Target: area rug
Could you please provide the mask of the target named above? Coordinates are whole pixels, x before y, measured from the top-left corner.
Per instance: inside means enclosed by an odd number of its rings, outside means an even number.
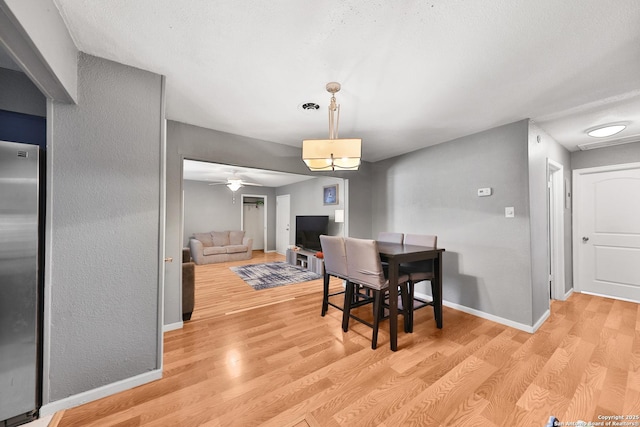
[[[256,290],[266,289],[291,284],[304,282],[321,278],[322,276],[298,266],[294,266],[284,262],[274,262],[268,263],[229,267],[248,284]]]

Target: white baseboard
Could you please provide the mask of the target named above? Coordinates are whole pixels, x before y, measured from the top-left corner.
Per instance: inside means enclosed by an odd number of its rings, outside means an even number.
[[[550,316],[550,309],[547,309],[539,319],[533,326],[531,331],[528,332],[532,333],[535,333]]]
[[[174,323],[170,324],[168,324],[163,326],[163,333],[166,332],[168,332],[173,330],[182,329],[184,325],[184,322],[182,321]]]
[[[580,291],[580,293],[591,295],[604,298],[613,299],[628,302],[639,304],[639,301],[631,299],[615,296],[602,294],[586,291]]]
[[[574,291],[574,289],[572,288],[564,295],[563,299],[564,297],[563,301],[566,301]]]
[[[550,312],[548,309],[535,324],[532,326],[524,324],[507,319],[491,314],[455,303],[443,300],[443,306],[451,308],[488,320],[530,333],[534,333],[546,320],[550,316]],[[415,296],[421,299],[432,300],[432,296],[416,292]]]
[[[40,409],[40,417],[54,414],[59,411],[77,406],[109,396],[162,378],[162,370],[158,369],[129,378],[88,391],[84,392],[53,402],[43,405]]]

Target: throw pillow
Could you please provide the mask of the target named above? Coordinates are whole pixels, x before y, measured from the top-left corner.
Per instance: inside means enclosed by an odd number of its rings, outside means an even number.
[[[217,232],[219,231],[214,231],[210,234],[212,235],[213,243],[214,246],[227,246],[230,244],[229,239],[229,231]]]
[[[229,240],[231,245],[241,245],[245,234],[245,231],[230,231],[229,234]]]
[[[212,238],[211,233],[194,233],[194,238],[200,241],[204,247],[210,247],[214,245],[213,242]]]

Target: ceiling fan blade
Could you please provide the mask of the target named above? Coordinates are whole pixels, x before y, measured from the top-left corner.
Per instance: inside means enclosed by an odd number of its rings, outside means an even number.
[[[242,185],[251,186],[263,186],[262,184],[249,182],[242,181],[241,183]]]

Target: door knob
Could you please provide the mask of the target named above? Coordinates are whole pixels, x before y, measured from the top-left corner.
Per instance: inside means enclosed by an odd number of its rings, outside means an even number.
[[[164,260],[164,261],[169,263],[173,261],[173,258],[171,257],[166,257]]]
[[[584,243],[585,243],[589,241],[589,237],[582,237],[583,244]]]

